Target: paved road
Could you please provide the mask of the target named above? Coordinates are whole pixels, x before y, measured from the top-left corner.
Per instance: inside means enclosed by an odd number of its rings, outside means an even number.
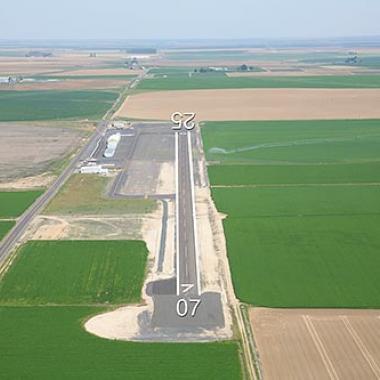
[[[102,136],[105,132],[108,124],[109,115],[114,106],[112,107],[98,124],[96,130],[87,143],[74,158],[54,182],[22,215],[17,221],[16,224],[10,232],[4,237],[0,243],[0,265],[6,260],[12,251],[12,249],[23,235],[27,229],[29,224],[33,219],[47,204],[56,194],[61,187],[74,171],[80,161],[89,158],[94,151]],[[139,77],[129,83],[127,89],[132,88],[137,82],[143,78],[145,74],[143,72]]]
[[[96,131],[87,143],[81,150],[50,187],[50,188],[43,193],[22,215],[17,221],[16,224],[10,232],[0,243],[0,265],[8,257],[16,243],[20,239],[27,229],[29,224],[32,220],[47,204],[54,196],[73,172],[81,160],[87,158],[91,153],[95,147],[100,137],[104,132],[107,127],[107,121],[101,121],[98,125]]]
[[[177,214],[176,218],[177,228],[176,232],[178,241],[177,244],[177,279],[178,283],[177,292],[178,296],[188,289],[187,284],[193,287],[185,293],[188,295],[195,294],[199,295],[201,291],[199,281],[197,270],[197,254],[196,239],[194,207],[193,200],[193,188],[194,182],[192,165],[190,147],[191,131],[187,132],[180,132],[176,137],[178,140],[178,152],[177,175],[178,182],[176,199],[177,205]]]

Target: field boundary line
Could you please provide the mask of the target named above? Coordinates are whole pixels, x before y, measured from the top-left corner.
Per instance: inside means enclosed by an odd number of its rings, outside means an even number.
[[[347,316],[341,316],[340,318],[344,325],[347,330],[355,342],[360,351],[372,370],[376,377],[380,379],[380,369],[376,362],[359,336],[351,324]]]
[[[309,315],[303,315],[302,317],[309,333],[310,333],[312,339],[325,365],[325,367],[328,372],[331,379],[335,380],[339,380],[339,378],[333,365],[320,338],[313,324]]]
[[[257,380],[262,380],[263,378],[262,368],[259,354],[254,336],[254,330],[251,324],[249,314],[249,306],[244,304],[240,304],[240,309],[244,325],[247,342],[247,349],[249,349],[249,353],[256,377]]]
[[[283,187],[316,187],[320,186],[324,187],[343,186],[351,186],[355,187],[366,186],[380,186],[380,182],[372,182],[368,183],[362,182],[364,183],[321,183],[305,184],[301,183],[293,184],[248,184],[226,185],[211,185],[211,188],[262,188]]]

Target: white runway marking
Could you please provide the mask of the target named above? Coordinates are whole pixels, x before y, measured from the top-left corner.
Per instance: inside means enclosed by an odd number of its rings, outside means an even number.
[[[175,132],[175,160],[176,182],[176,195],[175,199],[176,207],[176,269],[177,275],[176,288],[177,296],[181,295],[180,294],[180,290],[179,267],[179,199],[178,201],[179,195],[179,173],[178,154],[178,150],[179,136],[178,132]]]
[[[190,178],[191,188],[192,204],[193,222],[194,234],[194,238],[195,260],[197,280],[197,285],[198,295],[201,295],[200,270],[199,267],[199,260],[198,253],[199,255],[198,244],[198,237],[197,230],[196,215],[195,200],[194,177],[193,158],[192,149],[191,132],[187,132],[188,152],[189,161],[190,169]]]

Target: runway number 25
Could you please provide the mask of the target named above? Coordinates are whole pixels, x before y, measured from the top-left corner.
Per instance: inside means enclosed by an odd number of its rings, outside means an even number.
[[[202,300],[198,299],[191,299],[187,300],[182,298],[178,300],[176,309],[178,317],[184,317],[188,316],[189,312],[191,317],[194,317],[199,306]]]
[[[175,130],[180,130],[183,126],[188,130],[192,130],[195,126],[195,122],[193,121],[195,118],[196,114],[192,112],[187,112],[183,113],[179,112],[174,112],[171,116],[171,121],[176,125],[171,128]]]

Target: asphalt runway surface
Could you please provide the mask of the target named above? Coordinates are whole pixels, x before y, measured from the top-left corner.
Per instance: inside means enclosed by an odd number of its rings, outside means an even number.
[[[176,198],[178,213],[176,218],[178,239],[177,247],[179,251],[177,255],[177,279],[178,283],[177,294],[182,294],[187,287],[192,286],[186,293],[189,295],[199,295],[201,291],[199,283],[197,263],[197,255],[195,231],[195,219],[192,194],[193,190],[193,177],[191,172],[189,138],[191,138],[190,132],[178,132],[178,158],[177,169],[178,185]]]
[[[147,293],[153,297],[154,305],[154,310],[152,318],[152,327],[169,328],[173,329],[179,333],[196,333],[204,329],[211,329],[224,326],[224,318],[220,294],[215,292],[201,292],[197,246],[194,184],[194,163],[192,155],[192,132],[182,131],[177,134],[176,163],[176,255],[176,278],[157,281],[148,284]]]

